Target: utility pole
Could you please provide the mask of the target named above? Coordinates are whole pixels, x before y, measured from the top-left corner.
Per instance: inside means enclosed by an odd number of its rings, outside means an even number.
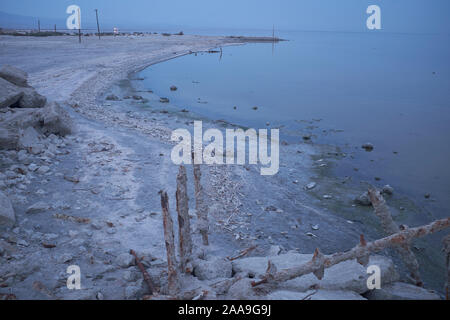
[[[57,32],[56,25],[55,23],[54,28],[54,32],[56,33]]]
[[[98,16],[98,11],[99,10],[95,9],[96,15],[97,27],[98,31],[98,35],[99,39],[101,38],[100,33],[99,23]]]
[[[40,32],[40,21],[38,18],[38,32]]]
[[[81,43],[81,16],[80,9],[78,9],[78,25],[79,23],[78,27],[79,25],[78,33],[79,39],[79,43]]]

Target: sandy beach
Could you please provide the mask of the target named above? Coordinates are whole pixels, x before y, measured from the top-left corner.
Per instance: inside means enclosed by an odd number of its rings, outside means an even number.
[[[47,151],[39,155],[28,154],[19,160],[17,151],[0,151],[3,174],[13,165],[34,164],[38,169],[13,177],[14,183],[5,186],[3,191],[10,199],[16,215],[16,226],[0,235],[0,248],[4,254],[0,265],[1,293],[13,293],[18,299],[141,299],[147,291],[142,275],[129,256],[130,248],[139,254],[157,287],[165,287],[167,277],[166,256],[159,190],[167,191],[174,217],[177,166],[172,163],[170,155],[173,144],[170,140],[171,131],[177,128],[192,128],[192,118],[180,112],[153,112],[150,117],[136,111],[141,99],[125,100],[125,96],[139,95],[137,72],[151,65],[182,56],[232,45],[245,45],[246,39],[223,37],[146,35],[148,36],[84,37],[80,45],[77,37],[20,37],[0,36],[0,62],[27,71],[29,84],[50,101],[57,101],[74,121],[74,131],[65,137],[46,138]],[[343,156],[338,147],[305,143],[296,144],[281,143],[280,149],[280,173],[274,176],[261,176],[256,166],[202,166],[203,187],[206,191],[210,221],[210,245],[202,248],[199,233],[194,233],[195,252],[205,262],[235,256],[242,250],[257,245],[251,256],[284,255],[286,263],[298,262],[296,254],[311,255],[317,247],[326,254],[347,250],[358,244],[362,233],[369,242],[385,235],[371,207],[352,205],[352,200],[366,189],[352,187],[330,173],[333,164]],[[445,273],[441,248],[420,239],[417,253],[426,287],[442,293]],[[210,298],[240,298],[217,289],[217,278],[209,279],[206,275],[203,280],[187,279],[182,284],[184,293],[195,292],[200,287],[214,288],[215,292]],[[405,278],[405,268],[393,252],[387,250],[380,259],[391,282]],[[82,271],[82,290],[66,289],[67,265],[79,265]],[[191,224],[196,224],[192,168],[187,166]],[[406,198],[391,200],[390,205],[414,211],[414,204]],[[230,124],[211,119],[203,123],[206,127],[229,128]],[[364,291],[343,286],[324,287],[349,291],[358,299]],[[247,269],[230,263],[230,277]],[[119,98],[116,102],[105,98],[112,94]],[[299,287],[292,283],[283,290]]]

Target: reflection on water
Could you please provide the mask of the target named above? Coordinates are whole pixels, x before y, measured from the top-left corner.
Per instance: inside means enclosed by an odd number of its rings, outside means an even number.
[[[339,174],[371,179],[381,177],[380,183],[390,184],[400,191],[421,199],[425,193],[431,193],[436,202],[428,202],[428,207],[436,217],[448,216],[446,203],[450,189],[450,172],[448,165],[450,158],[450,41],[450,36],[374,33],[297,32],[278,35],[291,41],[274,44],[249,44],[242,46],[224,47],[222,53],[190,55],[147,68],[139,74],[145,78],[144,85],[162,97],[168,97],[174,105],[213,119],[223,119],[234,123],[258,128],[281,127],[280,133],[290,142],[300,142],[303,134],[312,134],[313,141],[338,144],[352,157],[351,162],[338,168]],[[359,147],[367,141],[375,145],[374,152],[366,153]],[[178,91],[169,91],[171,85],[177,85]],[[361,169],[356,174],[354,167]]]

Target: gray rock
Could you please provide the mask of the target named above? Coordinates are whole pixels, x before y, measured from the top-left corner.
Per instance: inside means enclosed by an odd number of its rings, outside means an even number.
[[[117,265],[123,268],[127,268],[135,264],[135,260],[134,256],[128,253],[123,253],[118,256],[117,256],[115,261]]]
[[[230,278],[232,275],[232,266],[231,262],[225,259],[221,258],[215,258],[211,260],[200,260],[195,263],[194,270],[194,274],[198,279],[203,280],[210,280],[220,278]]]
[[[355,204],[357,204],[363,206],[371,206],[371,202],[369,197],[368,192],[364,192],[353,200]]]
[[[46,103],[48,104],[42,109],[42,118],[43,128],[46,134],[57,134],[63,136],[67,135],[71,133],[73,129],[73,124],[72,120],[69,115],[57,102]]]
[[[352,291],[336,290],[337,291],[329,290],[320,290],[314,291],[312,290],[304,292],[285,291],[281,290],[273,292],[265,297],[265,299],[270,300],[333,300],[367,300],[360,295]]]
[[[4,108],[12,106],[16,104],[20,99],[23,95],[23,90],[15,85],[1,78],[0,79],[0,108]]]
[[[122,278],[126,281],[130,282],[135,281],[137,277],[136,278],[136,273],[133,272],[129,270],[127,270],[122,274]]]
[[[47,101],[46,97],[43,96],[38,93],[32,88],[24,88],[23,90],[23,94],[18,103],[18,107],[23,108],[40,108],[44,107]]]
[[[33,172],[39,169],[39,166],[33,163],[32,163],[28,166],[28,170],[32,172]]]
[[[42,174],[48,173],[47,172],[51,169],[47,166],[42,166],[37,169],[37,173]]]
[[[386,185],[382,188],[381,193],[388,195],[392,195],[394,192],[394,188],[389,185]]]
[[[32,127],[29,127],[24,130],[21,130],[19,134],[19,141],[18,145],[20,149],[21,148],[28,150],[33,154],[38,154],[42,152],[44,148],[43,144],[40,141],[40,136],[38,132]]]
[[[374,148],[373,144],[369,143],[364,143],[361,147],[367,151],[369,152],[373,150]]]
[[[107,96],[106,99],[106,100],[111,101],[118,101],[120,100],[119,97],[115,96],[117,95],[111,94]]]
[[[268,255],[271,256],[276,256],[280,254],[282,250],[282,248],[278,245],[272,245],[269,250]]]
[[[14,209],[13,208],[9,199],[3,192],[0,192],[0,226],[12,227],[15,223],[16,222]]]
[[[27,208],[26,213],[29,214],[33,214],[38,213],[49,210],[50,208],[50,206],[44,202],[41,201],[34,204]]]
[[[10,150],[11,149],[15,149],[17,146],[19,138],[19,134],[17,129],[16,131],[15,129],[10,130],[6,128],[0,128],[0,149]]]
[[[125,289],[125,299],[136,299],[137,297],[137,296],[141,290],[141,288],[137,286],[127,286]]]
[[[249,278],[243,278],[232,285],[228,291],[227,295],[227,299],[232,300],[256,300],[257,298],[256,294],[251,284],[253,280]]]
[[[365,297],[370,300],[441,300],[440,296],[435,293],[420,287],[415,286],[410,284],[400,282],[396,282],[388,285],[382,286],[381,285],[381,289],[375,289],[370,291],[365,294]]]
[[[0,69],[0,77],[18,86],[23,87],[28,87],[27,81],[28,75],[25,71],[19,69],[9,65],[3,65]]]
[[[312,183],[308,183],[305,187],[306,190],[311,190],[315,188],[317,184],[314,182],[310,182]]]

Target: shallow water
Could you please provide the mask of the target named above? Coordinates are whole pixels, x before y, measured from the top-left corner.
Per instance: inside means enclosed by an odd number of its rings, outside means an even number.
[[[402,193],[417,199],[428,213],[426,219],[449,216],[447,200],[450,190],[450,172],[448,165],[450,158],[450,40],[450,36],[376,33],[291,32],[277,35],[290,41],[274,44],[248,44],[244,46],[224,47],[222,53],[190,55],[146,68],[137,76],[145,78],[142,85],[162,97],[168,97],[173,105],[212,119],[221,119],[241,125],[258,128],[279,127],[281,136],[291,143],[301,142],[304,134],[312,134],[312,142],[338,144],[348,156],[336,169],[337,175],[350,176],[355,180],[367,180],[375,183],[374,177],[382,178],[376,184],[389,184]],[[370,154],[361,149],[361,143],[370,142],[376,147]],[[424,193],[431,193],[431,200],[425,200]],[[172,85],[178,86],[178,91],[169,91]]]

